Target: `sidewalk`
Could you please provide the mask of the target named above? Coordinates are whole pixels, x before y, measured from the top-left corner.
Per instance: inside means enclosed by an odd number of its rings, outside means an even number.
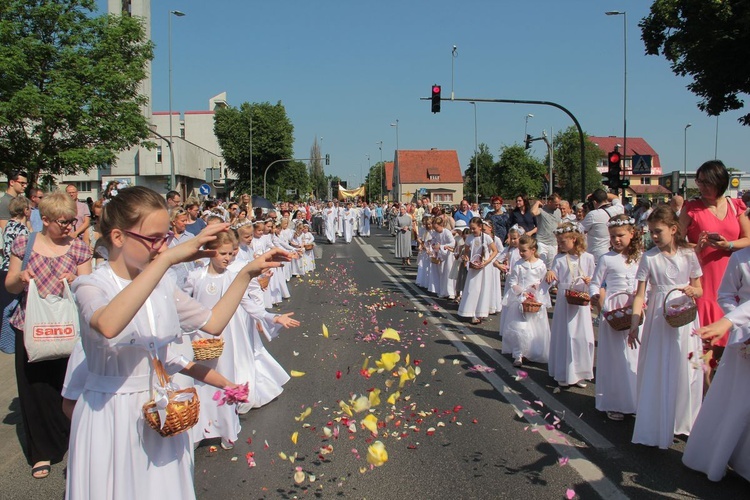
[[[14,355],[0,353],[0,491],[0,495],[4,500],[21,499],[63,499],[65,489],[65,474],[66,461],[53,465],[50,475],[45,479],[34,479],[31,475],[31,467],[28,463],[21,447],[21,442],[24,438],[19,404],[17,397],[17,389],[15,376]]]

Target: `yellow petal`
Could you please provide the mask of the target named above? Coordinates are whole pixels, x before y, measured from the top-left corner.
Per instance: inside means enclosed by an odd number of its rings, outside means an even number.
[[[312,407],[308,407],[297,417],[295,417],[295,420],[299,422],[303,421],[310,415],[312,411]]]
[[[362,366],[362,370],[367,369],[369,362],[370,358],[368,356],[364,361]]]
[[[374,414],[369,414],[361,421],[361,425],[372,433],[377,435],[377,425],[378,421]]]
[[[303,482],[305,479],[305,473],[301,470],[297,470],[294,475],[294,479],[295,483],[299,484]]]
[[[407,365],[407,367],[410,363],[410,354],[407,354],[405,360],[405,365]]]
[[[351,409],[349,405],[343,401],[339,401],[341,402],[339,404],[341,408],[347,415],[352,416],[353,416],[352,410]]]
[[[391,394],[387,400],[387,403],[392,405],[396,403],[396,402],[400,396],[400,392],[398,391],[397,391],[392,394]]]
[[[283,452],[279,452],[278,455],[282,460],[286,461],[288,459],[287,455]]]
[[[328,338],[329,336],[328,328],[327,328],[325,324],[323,324],[322,327],[322,331],[324,338]]]
[[[368,447],[367,462],[376,467],[382,466],[388,459],[388,455],[384,444],[380,441],[376,441]]]
[[[366,396],[359,396],[356,400],[352,401],[352,408],[355,412],[360,413],[369,409],[370,409],[371,405],[369,398]]]
[[[298,434],[300,434],[296,431],[292,434],[291,439],[291,440],[296,446],[298,439]]]
[[[290,373],[291,377],[301,377],[305,375],[306,373],[304,372],[295,370],[291,370]]]
[[[381,335],[381,340],[388,339],[394,340],[396,341],[400,341],[400,336],[398,332],[394,329],[392,328],[388,328],[384,329]]]
[[[332,433],[332,431],[329,427],[325,427],[323,428],[323,432],[325,436],[326,437],[331,437]]]
[[[403,388],[406,382],[410,380],[415,380],[416,376],[415,372],[412,366],[409,366],[408,369],[403,368],[403,367],[399,369],[399,374],[400,378],[399,383],[399,388]]]
[[[392,352],[390,353],[385,353],[381,354],[380,360],[376,360],[376,367],[391,371],[400,360],[400,354],[396,352]]]
[[[380,395],[381,391],[380,389],[373,389],[369,394],[368,398],[369,398],[370,405],[371,407],[378,406],[381,402],[379,395]]]

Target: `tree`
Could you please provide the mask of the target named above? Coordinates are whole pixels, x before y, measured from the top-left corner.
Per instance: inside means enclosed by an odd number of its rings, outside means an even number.
[[[534,197],[541,195],[543,190],[543,181],[546,167],[538,160],[530,155],[523,145],[515,144],[502,148],[498,163],[499,175],[497,189],[502,197],[506,199],[511,199],[519,195]]]
[[[382,201],[384,192],[384,173],[384,162],[378,162],[371,166],[365,180],[366,190],[366,196],[368,200],[372,202],[377,201]]]
[[[750,94],[750,68],[741,62],[750,60],[750,2],[743,0],[708,1],[704,0],[655,0],[651,7],[650,14],[639,23],[647,55],[662,55],[670,62],[672,70],[676,75],[692,77],[693,81],[686,87],[701,99],[698,104],[699,109],[714,117],[725,111],[742,109],[744,105],[738,94]],[[750,112],[738,120],[744,125],[750,125]]]
[[[303,162],[297,161],[280,163],[280,170],[276,181],[268,186],[268,196],[275,199],[277,191],[278,193],[278,199],[285,201],[298,200],[309,194],[310,185],[308,171],[306,166]],[[294,190],[294,194],[287,194],[286,190]]]
[[[499,172],[493,156],[488,147],[485,143],[479,143],[477,154],[472,156],[470,160],[469,165],[464,172],[464,197],[468,200],[473,201],[476,190],[475,179],[477,168],[479,172],[479,196],[480,200],[489,198],[497,194],[498,190]],[[475,165],[475,158],[479,161]]]
[[[324,168],[321,157],[321,150],[316,136],[313,144],[310,149],[309,176],[310,186],[314,197],[321,199],[325,197],[327,193],[327,189],[325,177]]]
[[[228,169],[238,176],[237,191],[244,192],[262,193],[263,188],[263,179],[266,168],[273,162],[280,159],[291,159],[293,152],[293,126],[287,115],[283,105],[280,101],[273,105],[269,103],[243,103],[238,107],[228,107],[217,110],[215,115],[214,130],[216,136]],[[267,175],[268,185],[275,183],[286,163],[278,163],[270,168]]]
[[[35,183],[40,175],[87,173],[90,168],[114,163],[118,152],[147,141],[151,131],[141,109],[148,99],[139,93],[139,84],[146,76],[146,65],[153,57],[153,44],[147,40],[141,20],[126,15],[92,16],[97,4],[92,0],[7,0],[0,3],[0,170],[6,172],[20,168],[29,172],[30,182]]]
[[[554,170],[558,185],[555,189],[563,198],[570,201],[579,199],[581,192],[580,139],[577,128],[571,126],[566,129],[558,132],[555,136],[553,145],[554,149]],[[598,161],[606,155],[602,150],[588,139],[588,135],[584,133],[586,173],[586,182],[585,189],[587,194],[598,188],[602,187],[601,181],[602,177],[597,169]],[[549,164],[548,154],[544,163]]]

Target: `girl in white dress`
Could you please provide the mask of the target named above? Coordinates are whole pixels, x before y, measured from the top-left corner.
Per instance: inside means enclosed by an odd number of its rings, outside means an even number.
[[[253,290],[258,289],[257,280],[253,280],[241,303],[222,333],[225,345],[221,356],[217,359],[198,361],[202,365],[215,369],[230,379],[249,384],[249,399],[256,399],[262,391],[256,373],[261,368],[255,359],[253,336],[257,334],[256,321],[260,321],[265,331],[275,336],[281,326],[288,328],[299,326],[299,322],[290,318],[294,314],[276,315],[267,312],[263,306],[262,293],[259,301],[252,296]],[[240,268],[229,270],[238,241],[229,233],[219,233],[216,239],[206,244],[204,248],[216,251],[216,255],[211,258],[208,266],[192,272],[188,277],[185,292],[206,307],[214,306],[232,283]],[[199,423],[192,429],[195,442],[220,436],[223,449],[231,449],[240,431],[240,424],[235,405],[201,404]],[[216,390],[211,386],[197,381],[195,385],[202,402],[210,402]],[[282,383],[277,384],[272,399],[282,392],[281,386],[290,378],[284,371]],[[194,335],[194,339],[211,337],[207,334],[199,332]]]
[[[602,320],[599,325],[598,336],[595,405],[597,410],[605,412],[611,420],[622,421],[625,414],[634,414],[636,409],[636,378],[638,358],[638,350],[629,348],[627,344],[627,331],[615,331],[606,320]],[[590,292],[593,304],[597,304],[604,313],[625,306],[635,293],[636,275],[642,249],[640,234],[636,232],[635,220],[626,215],[621,214],[610,218],[608,225],[612,250],[600,258],[590,285]]]
[[[571,289],[588,292],[588,287],[595,269],[595,261],[593,255],[585,252],[586,245],[583,234],[579,231],[578,226],[570,223],[563,223],[555,231],[558,242],[558,253],[553,260],[552,267],[547,273],[546,280],[548,284],[557,283],[558,299],[555,304],[551,329],[550,356],[548,369],[550,374],[558,383],[561,388],[573,384],[586,388],[586,380],[593,379],[594,351],[594,334],[590,307],[571,304],[564,297],[566,290]]]
[[[295,224],[294,232],[290,240],[290,244],[293,248],[295,253],[295,259],[292,260],[291,265],[291,271],[293,276],[302,276],[305,274],[302,268],[300,258],[304,251],[302,240],[302,224],[299,223]]]
[[[728,342],[716,373],[708,390],[703,404],[693,426],[683,457],[683,462],[687,467],[706,473],[710,481],[719,481],[725,476],[728,465],[750,482],[750,400],[747,396],[750,374],[750,248],[745,248],[734,253],[731,257],[718,292],[719,304],[726,314],[724,318],[697,331],[707,341],[723,337],[730,330]]]
[[[462,258],[469,266],[461,301],[458,310],[458,316],[471,318],[470,322],[475,325],[480,324],[481,320],[488,317],[490,308],[490,290],[493,285],[492,274],[486,267],[492,264],[498,252],[493,240],[482,232],[482,218],[475,217],[470,220],[469,226],[471,233],[466,240],[464,252]]]
[[[167,250],[169,218],[163,196],[147,188],[138,186],[121,190],[104,208],[101,222],[102,236],[100,240],[108,252],[108,260],[91,274],[75,281],[73,287],[81,318],[81,337],[86,360],[85,387],[73,410],[66,490],[67,499],[129,499],[194,498],[192,449],[188,431],[164,439],[145,423],[142,406],[152,399],[152,390],[162,391],[152,374],[152,360],[161,360],[169,373],[180,372],[223,389],[235,385],[217,372],[170,353],[169,343],[181,337],[181,332],[199,329],[214,335],[220,335],[236,309],[252,277],[271,267],[278,267],[288,256],[276,250],[246,265],[213,309],[207,309],[180,290],[166,273],[171,265],[212,256],[213,252],[200,249],[219,232],[227,230],[229,224],[216,224],[206,228],[199,236]]]
[[[538,256],[538,247],[535,239],[528,236],[522,236],[517,247],[520,259],[513,267],[506,281],[506,293],[503,303],[504,307],[502,315],[501,334],[503,338],[502,353],[512,355],[514,366],[521,367],[524,358],[534,362],[545,363],[549,360],[550,330],[547,309],[550,304],[548,295],[542,286],[547,271],[546,266]],[[536,312],[524,312],[522,302],[527,299],[541,303],[541,309]]]
[[[304,252],[301,259],[302,263],[302,269],[305,274],[314,271],[316,267],[314,251],[315,241],[314,235],[310,231],[310,225],[305,221],[302,225],[302,233],[300,237],[300,241]],[[310,249],[305,249],[305,245],[313,245]]]
[[[458,220],[452,232],[455,242],[453,252],[454,257],[452,266],[449,272],[449,278],[452,282],[452,286],[456,292],[456,296],[453,300],[457,303],[460,302],[460,296],[462,292],[465,281],[466,268],[466,264],[461,258],[465,244],[464,231],[468,232],[468,227],[465,221]],[[461,283],[461,287],[459,289],[458,279],[460,274],[463,274],[464,278]],[[463,273],[460,272],[463,268]]]
[[[418,248],[416,285],[423,288],[427,288],[429,283],[429,275],[431,262],[428,249],[431,248],[430,244],[432,225],[432,215],[425,215],[422,220],[422,226],[418,228],[417,239]]]
[[[710,481],[719,481],[725,476],[728,465],[750,482],[750,400],[747,396],[750,374],[750,247],[734,252],[730,259],[718,292],[719,304],[726,314],[724,318],[697,331],[703,339],[711,340],[723,337],[727,330],[731,330],[726,348],[690,434],[682,461],[687,467],[706,473]]]
[[[289,219],[285,217],[281,219],[278,229],[275,232],[275,236],[273,239],[274,246],[282,248],[290,253],[295,249],[288,243],[294,233],[289,228]],[[286,282],[289,282],[292,276],[291,269],[291,264],[284,264],[282,273]]]
[[[483,224],[483,232],[492,238],[498,251],[498,253],[488,270],[493,276],[493,286],[491,287],[490,312],[490,316],[499,313],[502,309],[503,294],[502,293],[502,274],[500,268],[498,267],[500,256],[504,250],[503,242],[495,235],[493,227],[490,221],[484,219]]]
[[[698,297],[702,295],[700,279],[702,273],[695,251],[687,247],[687,243],[681,233],[678,220],[669,206],[659,206],[648,217],[649,232],[655,246],[643,255],[636,276],[638,282],[628,342],[631,347],[640,346],[637,375],[637,413],[632,442],[666,449],[671,445],[675,434],[689,435],[694,421],[700,409],[703,392],[703,371],[697,362],[702,354],[702,341],[693,331],[699,328],[698,319],[678,328],[672,327],[664,317],[664,300],[675,287],[689,297]],[[648,286],[649,286],[648,305],[640,339],[639,321]],[[685,299],[678,293],[671,293],[666,308],[671,309]]]
[[[439,265],[433,262],[430,273],[435,273],[438,278],[437,294],[439,298],[455,299],[455,282],[449,279],[449,275],[453,264],[454,258],[453,253],[455,242],[452,232],[444,227],[443,216],[438,216],[433,219],[433,229],[431,235],[431,242],[434,254],[439,261]]]
[[[524,234],[524,230],[517,225],[513,225],[508,232],[508,244],[499,255],[499,258],[492,264],[499,268],[501,272],[506,274],[506,278],[518,261],[521,260],[518,249],[520,237]],[[499,330],[501,339],[503,337],[507,324],[507,314],[501,314]],[[504,297],[503,302],[507,302]],[[506,286],[506,295],[507,293],[507,284]]]
[[[282,302],[282,299],[289,299],[291,296],[282,270],[280,269],[271,276],[269,287],[271,293],[272,303],[276,305]],[[265,245],[266,251],[277,247],[274,241],[275,221],[271,219],[265,221],[261,238],[265,240]],[[256,228],[256,234],[254,239],[258,239]],[[260,255],[256,249],[256,257]]]

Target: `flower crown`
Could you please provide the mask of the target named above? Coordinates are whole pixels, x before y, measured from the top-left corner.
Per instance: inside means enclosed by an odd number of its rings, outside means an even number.
[[[561,226],[555,229],[554,232],[556,234],[563,234],[567,233],[574,232],[582,234],[582,232],[578,226],[577,224],[575,225],[571,225]]]
[[[232,229],[237,230],[245,226],[254,224],[253,223],[253,221],[249,219],[244,220],[246,221],[239,222],[231,227]]]
[[[524,235],[526,231],[520,226],[518,224],[514,224],[509,230],[509,232],[512,231],[514,231],[518,233],[519,235],[520,236]]]
[[[628,219],[624,219],[612,220],[607,222],[607,227],[617,227],[627,225],[635,225],[635,221],[632,217]]]

